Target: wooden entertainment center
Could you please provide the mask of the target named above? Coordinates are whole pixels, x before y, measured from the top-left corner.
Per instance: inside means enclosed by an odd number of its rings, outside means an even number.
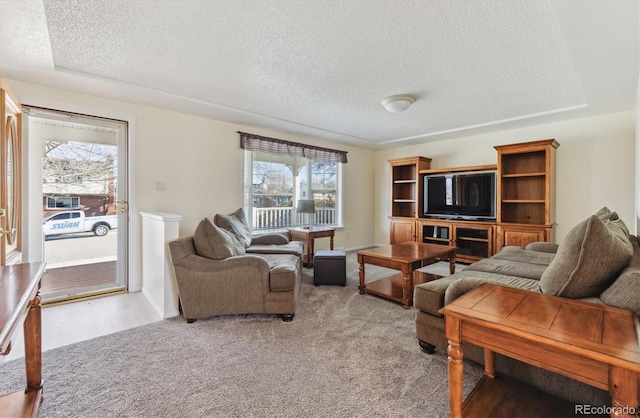
[[[390,244],[412,241],[458,246],[456,261],[471,263],[493,255],[505,246],[514,245],[523,247],[532,242],[540,241],[553,242],[555,221],[555,151],[559,145],[554,139],[495,146],[498,164],[440,169],[430,169],[431,158],[411,157],[389,160],[391,168],[391,188]],[[484,171],[496,170],[496,221],[488,220],[449,219],[424,217],[424,178],[426,174]]]

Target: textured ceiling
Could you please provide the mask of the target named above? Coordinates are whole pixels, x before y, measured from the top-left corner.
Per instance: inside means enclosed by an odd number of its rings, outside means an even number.
[[[21,2],[14,0],[0,0],[0,69],[7,78],[27,81],[47,70],[56,74],[73,89],[100,95],[99,85],[104,85],[102,95],[229,121],[330,139],[376,149],[469,134],[486,129],[498,129],[572,117],[625,110],[634,108],[638,76],[638,2],[459,1],[395,0],[293,1],[116,1],[112,0]],[[412,94],[417,102],[403,114],[386,113],[379,101],[391,94]],[[18,52],[16,39],[21,31],[28,35],[26,56]],[[11,33],[16,18],[24,24]]]

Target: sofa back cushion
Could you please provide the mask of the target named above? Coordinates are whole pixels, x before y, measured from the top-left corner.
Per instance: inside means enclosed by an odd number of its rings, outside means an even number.
[[[245,249],[242,243],[238,240],[234,234],[216,226],[209,219],[205,218],[200,223],[195,230],[193,238],[196,251],[198,255],[215,260],[222,260],[231,257],[245,254]]]
[[[214,217],[214,224],[219,227],[231,232],[242,242],[245,248],[248,248],[252,242],[252,231],[248,224],[245,213],[241,207],[237,211],[230,215],[226,215],[216,214]]]
[[[632,245],[620,219],[602,221],[600,217],[593,215],[574,227],[567,235],[563,243],[559,247],[555,257],[543,274],[540,280],[540,289],[542,293],[570,298],[581,298],[598,295],[611,284],[615,277],[630,261],[633,253]]]
[[[640,316],[640,247],[637,236],[630,236],[630,240],[633,246],[633,256],[629,264],[621,273],[614,283],[610,286],[600,295],[600,299],[607,305],[634,311]]]

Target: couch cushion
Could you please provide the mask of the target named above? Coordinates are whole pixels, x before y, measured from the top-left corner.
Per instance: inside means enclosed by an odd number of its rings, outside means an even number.
[[[285,244],[279,245],[257,245],[253,244],[249,247],[245,249],[246,253],[259,254],[291,254],[301,256],[303,252],[303,243],[299,241],[293,241]]]
[[[514,246],[506,246],[499,252],[490,258],[495,259],[541,265],[545,267],[549,265],[555,256],[555,253],[536,251],[529,250]]]
[[[251,244],[252,240],[252,232],[249,226],[244,212],[242,208],[237,210],[237,211],[230,215],[226,215],[216,214],[214,217],[214,224],[219,227],[234,233],[247,249]]]
[[[415,287],[414,291],[413,300],[414,306],[418,309],[429,313],[433,315],[443,316],[437,311],[444,306],[444,296],[447,288],[453,281],[457,279],[460,273],[455,274],[432,281],[421,284]]]
[[[621,273],[614,283],[605,290],[600,296],[601,300],[608,305],[620,308],[634,311],[640,315],[640,248],[637,236],[631,236],[630,240],[633,246],[633,256],[629,264]]]
[[[272,292],[279,292],[292,291],[295,289],[300,271],[300,258],[297,256],[289,254],[264,254],[260,256],[266,259],[270,267],[269,285]]]
[[[480,271],[530,279],[539,280],[546,269],[548,265],[531,263],[495,258],[491,257],[479,261],[469,266],[466,270],[475,271]]]
[[[194,233],[194,246],[198,255],[211,259],[220,260],[231,257],[245,254],[244,246],[238,240],[235,235],[230,232],[218,227],[212,223],[209,219],[204,218],[197,227]]]
[[[593,215],[570,230],[563,243],[559,246],[557,254],[540,279],[540,289],[543,293],[570,298],[580,298],[599,295],[615,279],[615,275],[629,263],[633,252],[631,243],[619,224],[609,221],[603,222],[597,215]]]
[[[452,283],[447,289],[445,293],[444,304],[448,304],[479,286],[485,283],[490,283],[502,286],[521,289],[539,293],[538,280],[517,277],[487,272],[477,271],[469,271],[468,269],[458,274],[460,277]]]

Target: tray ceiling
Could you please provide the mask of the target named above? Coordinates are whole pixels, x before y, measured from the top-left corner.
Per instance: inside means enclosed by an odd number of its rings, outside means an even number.
[[[481,132],[632,109],[635,105],[638,77],[638,2],[512,1],[301,1],[102,1],[80,2],[62,1],[26,2],[3,0],[0,4],[0,70],[6,78],[54,86],[259,127],[328,139],[374,149],[443,139]],[[417,100],[405,113],[389,113],[379,104],[383,98],[395,94],[412,94]]]

